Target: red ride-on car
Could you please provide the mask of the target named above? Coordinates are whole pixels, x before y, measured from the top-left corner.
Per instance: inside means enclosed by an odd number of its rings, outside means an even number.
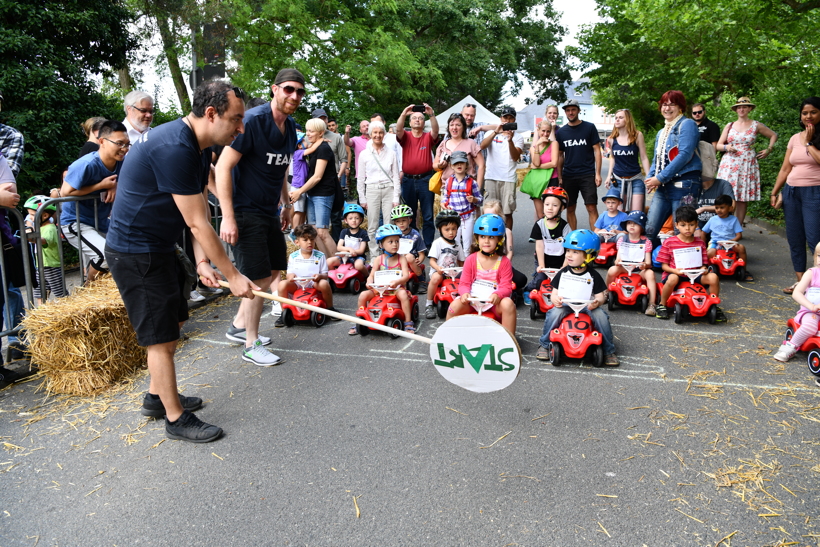
[[[703,286],[693,281],[705,271],[702,269],[682,270],[689,277],[689,281],[681,281],[667,301],[667,307],[674,307],[674,321],[678,324],[682,323],[685,317],[692,317],[697,318],[706,317],[710,324],[715,324],[717,317],[717,307],[721,301],[717,295],[709,294]],[[659,282],[658,287],[658,294],[661,294],[663,286]]]
[[[329,270],[328,277],[332,287],[339,290],[346,289],[355,294],[360,292],[366,283],[371,265],[367,263],[365,272],[357,270],[354,265],[354,261],[350,260],[350,253],[346,252],[340,252],[335,255],[341,258],[341,263],[337,268]]]
[[[633,262],[626,262],[622,261],[621,266],[628,272],[619,276],[609,285],[608,309],[612,312],[618,305],[625,306],[633,306],[638,304],[642,312],[645,312],[649,304],[649,290],[645,280],[641,275],[641,270],[636,270],[641,263]]]
[[[572,300],[564,299],[562,303],[573,309],[574,313],[564,317],[559,326],[550,332],[550,341],[547,347],[549,354],[549,362],[554,366],[560,366],[562,355],[574,359],[582,359],[589,356],[594,367],[603,367],[604,358],[603,345],[603,337],[599,332],[594,330],[593,324],[589,315],[580,311],[593,300]]]
[[[445,319],[450,305],[458,296],[458,284],[456,280],[463,268],[459,267],[442,268],[444,277],[437,291],[434,295],[433,300],[437,308],[437,314],[440,319]]]
[[[816,376],[820,376],[820,331],[808,339],[800,346],[799,351],[808,352],[807,364],[812,374]],[[785,334],[785,340],[789,341],[800,326],[794,318],[790,318],[787,324],[787,328]]]
[[[531,290],[529,294],[531,300],[530,311],[530,316],[532,320],[537,320],[544,317],[549,310],[553,308],[551,297],[553,289],[551,282],[559,270],[555,268],[539,268],[538,271],[545,273],[548,277],[541,284],[539,288]]]
[[[601,243],[599,252],[594,262],[597,265],[604,266],[607,268],[611,267],[614,263],[617,253],[617,248],[615,240],[616,232],[600,232],[598,233],[604,237],[604,242]]]
[[[362,319],[390,327],[398,331],[404,331],[404,322],[409,320],[418,323],[419,313],[418,297],[411,294],[411,318],[406,318],[394,288],[387,285],[371,285],[369,286],[379,294],[369,301],[366,306],[360,307],[355,314]],[[367,335],[372,330],[362,325],[357,325],[358,334]],[[390,334],[394,339],[400,336]]]
[[[709,269],[713,272],[723,276],[734,276],[739,280],[744,281],[746,277],[746,265],[744,260],[738,257],[738,253],[732,249],[737,243],[735,240],[718,241],[718,246],[716,255],[709,260],[710,264]]]
[[[299,322],[309,322],[317,328],[322,326],[326,322],[327,316],[321,313],[294,306],[283,302],[282,307],[283,319],[286,327],[290,327]],[[298,277],[293,280],[300,287],[293,295],[292,299],[310,305],[327,309],[327,304],[323,299],[320,291],[314,287],[306,287],[313,278],[302,278]]]

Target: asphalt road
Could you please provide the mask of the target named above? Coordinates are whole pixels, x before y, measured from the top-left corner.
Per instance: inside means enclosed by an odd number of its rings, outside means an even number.
[[[165,440],[162,424],[139,415],[139,400],[148,383],[144,374],[116,393],[92,399],[46,397],[35,380],[0,391],[0,545],[208,545],[478,545],[485,546],[648,545],[819,545],[820,399],[801,354],[785,366],[770,358],[797,306],[779,290],[793,280],[785,240],[750,224],[745,237],[756,284],[723,280],[722,295],[729,324],[661,321],[632,310],[616,309],[611,318],[622,366],[599,370],[577,362],[555,368],[534,360],[542,323],[529,320],[528,308],[520,306],[518,333],[524,360],[519,378],[504,391],[478,395],[449,384],[434,370],[425,344],[381,335],[349,337],[345,322],[274,330],[272,316],[264,315],[262,329],[285,362],[266,370],[240,360],[240,350],[223,337],[238,301],[226,297],[195,311],[185,331],[190,337],[176,353],[183,392],[202,396],[208,405],[197,414],[227,432],[217,443],[198,445]],[[531,204],[520,194],[515,228],[517,269],[531,274],[531,246],[526,240],[534,218]],[[349,313],[356,308],[353,295],[337,293],[336,307]],[[422,320],[419,333],[430,337],[441,322]]]

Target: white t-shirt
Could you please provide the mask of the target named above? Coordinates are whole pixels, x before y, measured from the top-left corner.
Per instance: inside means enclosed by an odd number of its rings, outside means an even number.
[[[450,244],[441,237],[439,237],[432,243],[428,257],[436,259],[439,268],[445,268],[458,267],[458,261],[464,262],[465,256],[463,248],[459,245],[457,239],[455,245]]]
[[[496,134],[489,146],[486,150],[488,151],[486,164],[485,179],[497,180],[510,182],[517,181],[517,176],[516,172],[517,162],[512,160],[507,137]],[[517,133],[513,133],[513,145],[522,151],[524,144],[522,135]]]
[[[5,157],[0,153],[0,183],[16,183],[16,180],[11,170]]]

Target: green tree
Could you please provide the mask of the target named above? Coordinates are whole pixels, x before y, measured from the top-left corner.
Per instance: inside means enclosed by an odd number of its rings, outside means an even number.
[[[348,121],[369,116],[375,109],[394,119],[408,103],[429,102],[438,112],[469,93],[491,109],[501,104],[506,83],[512,81],[516,89],[522,85],[519,74],[529,80],[541,99],[564,100],[563,84],[570,79],[563,54],[556,46],[566,31],[554,22],[557,18],[550,0],[375,0],[360,2],[347,0],[233,0],[231,24],[236,33],[234,80],[254,94],[264,96],[278,69],[294,65],[305,74],[312,92],[305,107],[322,106],[334,113],[344,113]]]
[[[127,51],[133,47],[126,29],[131,15],[117,0],[0,0],[0,85],[5,99],[0,121],[21,131],[26,139],[25,155],[18,183],[22,190],[43,188],[56,184],[63,169],[74,160],[84,139],[79,123],[92,116],[108,116],[118,118],[122,116],[121,104],[96,92],[95,76],[110,74],[124,65]]]

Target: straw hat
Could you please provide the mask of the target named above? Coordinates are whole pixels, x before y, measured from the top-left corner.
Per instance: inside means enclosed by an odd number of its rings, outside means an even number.
[[[742,106],[748,106],[753,109],[757,106],[751,102],[750,98],[746,96],[743,96],[737,99],[737,103],[732,106],[731,109],[736,112],[737,107]]]

